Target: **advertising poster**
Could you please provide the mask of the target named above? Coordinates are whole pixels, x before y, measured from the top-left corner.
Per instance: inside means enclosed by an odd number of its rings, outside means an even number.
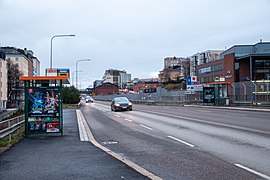
[[[60,132],[60,127],[58,122],[54,122],[50,123],[47,123],[47,124],[46,128],[47,132]]]
[[[39,116],[50,116],[54,117],[59,116],[59,110],[58,97],[59,95],[58,88],[37,88],[39,89],[31,88],[33,89],[28,89],[28,117]]]
[[[206,103],[215,103],[215,91],[214,87],[203,87],[203,102]]]
[[[60,122],[59,101],[58,102],[59,92],[58,88],[52,87],[42,88],[38,87],[40,88],[29,88],[28,91],[28,130],[33,132],[60,132],[59,124]]]

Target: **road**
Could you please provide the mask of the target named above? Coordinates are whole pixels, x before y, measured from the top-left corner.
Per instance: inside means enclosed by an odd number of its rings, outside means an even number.
[[[269,117],[270,113],[264,112],[256,112],[214,109],[205,109],[189,107],[165,106],[156,106],[134,105],[134,111],[118,112],[111,112],[108,102],[96,102],[85,104],[81,109],[96,139],[99,143],[132,161],[160,177],[164,179],[270,179],[270,121]]]

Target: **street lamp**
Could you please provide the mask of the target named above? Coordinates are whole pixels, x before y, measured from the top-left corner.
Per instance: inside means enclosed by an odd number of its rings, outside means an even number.
[[[89,61],[92,59],[80,59],[82,60],[77,60],[76,65],[76,72],[75,70],[76,74],[76,88],[77,88],[78,74],[78,69],[77,71],[78,67],[78,62],[83,61]]]
[[[52,37],[51,38],[51,46],[50,59],[50,69],[52,69],[52,51],[53,39],[57,37],[72,37],[76,36],[73,34],[69,34],[71,35],[55,35]]]
[[[73,71],[72,74],[72,84],[74,87],[74,76],[75,78],[74,73],[77,71]],[[83,71],[79,71],[77,72],[81,72]]]

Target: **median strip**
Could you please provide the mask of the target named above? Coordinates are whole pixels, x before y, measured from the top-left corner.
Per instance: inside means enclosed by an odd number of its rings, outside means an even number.
[[[195,147],[195,146],[191,144],[179,139],[172,136],[166,136],[169,138],[184,144],[190,146],[191,147]]]

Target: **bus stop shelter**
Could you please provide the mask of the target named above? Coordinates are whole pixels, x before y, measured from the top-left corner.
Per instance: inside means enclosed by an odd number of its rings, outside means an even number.
[[[21,76],[19,79],[24,82],[24,88],[25,110],[24,108],[25,116],[25,135],[27,136],[35,134],[58,135],[63,136],[63,119],[62,98],[63,100],[62,92],[62,88],[63,84],[69,84],[69,80],[68,76]]]

